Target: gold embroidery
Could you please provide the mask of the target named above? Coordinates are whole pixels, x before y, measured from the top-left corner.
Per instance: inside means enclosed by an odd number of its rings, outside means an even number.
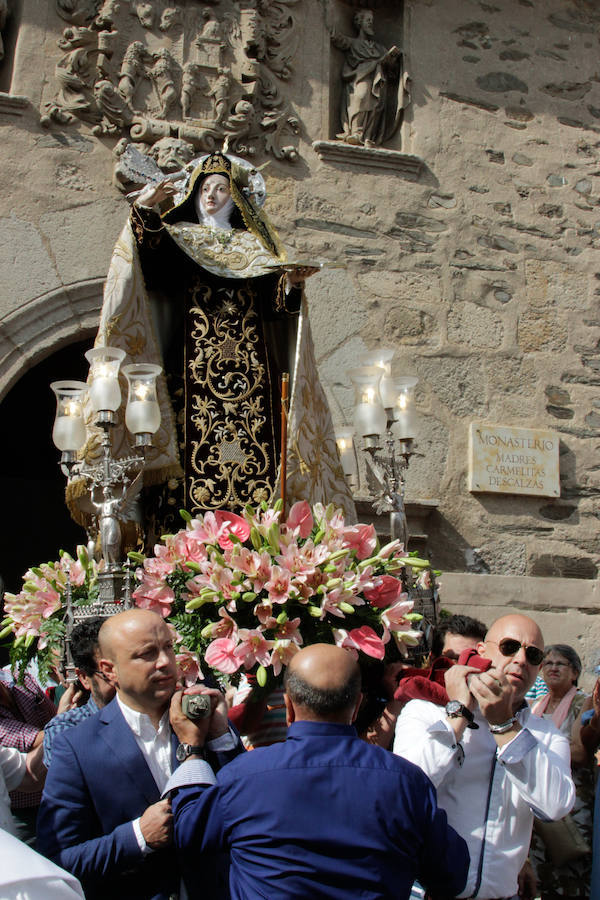
[[[177,245],[193,260],[214,275],[226,278],[251,278],[273,273],[278,262],[253,233],[239,230],[224,233],[230,237],[225,245],[222,241],[223,232],[214,230],[202,225],[185,222],[164,226]]]
[[[199,509],[232,508],[271,494],[277,465],[269,367],[261,321],[257,310],[258,298],[250,282],[207,284],[199,277],[191,292],[192,301],[188,311],[186,353],[186,467],[187,507],[192,513]]]

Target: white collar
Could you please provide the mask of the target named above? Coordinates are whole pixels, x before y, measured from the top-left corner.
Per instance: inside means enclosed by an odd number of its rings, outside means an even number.
[[[124,703],[117,693],[117,701],[124,718],[126,722],[134,734],[144,740],[151,740],[162,734],[164,730],[169,724],[169,710],[167,709],[160,720],[158,729],[156,729],[149,715],[131,708]]]

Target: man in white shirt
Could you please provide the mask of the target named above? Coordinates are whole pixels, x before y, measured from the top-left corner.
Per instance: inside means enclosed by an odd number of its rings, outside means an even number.
[[[483,672],[475,666],[453,666],[446,674],[446,688],[450,700],[445,709],[420,699],[409,702],[398,719],[393,751],[421,767],[437,788],[439,805],[446,810],[449,822],[466,841],[472,858],[463,898],[508,898],[517,893],[517,876],[528,854],[533,814],[550,821],[567,815],[574,801],[574,788],[570,772],[569,742],[548,722],[532,715],[523,698],[535,679],[542,661],[544,644],[540,630],[533,620],[524,615],[508,615],[497,620],[477,647],[478,656],[491,660],[491,668]]]
[[[130,900],[163,900],[177,895],[181,879],[173,847],[170,802],[159,797],[175,765],[192,749],[179,744],[169,722],[169,704],[176,687],[178,673],[171,632],[160,616],[147,610],[133,609],[112,617],[106,621],[99,632],[99,670],[116,689],[117,697],[96,714],[56,738],[38,822],[38,847],[44,854],[81,879],[88,900],[126,898]],[[239,741],[228,732],[226,714],[212,714],[206,750],[213,751],[217,767],[239,751]],[[226,707],[218,691],[212,692],[216,705]]]

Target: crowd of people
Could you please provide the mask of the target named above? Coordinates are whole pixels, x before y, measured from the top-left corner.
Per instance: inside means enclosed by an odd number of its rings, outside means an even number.
[[[156,613],[136,608],[104,619],[90,618],[76,627],[71,641],[79,687],[69,686],[56,707],[28,672],[21,683],[4,668],[0,682],[0,841],[7,864],[0,879],[3,897],[59,898],[232,898],[236,900],[311,898],[513,898],[600,898],[600,872],[592,869],[595,754],[600,744],[600,680],[590,697],[577,687],[582,664],[574,648],[560,643],[545,647],[539,626],[528,616],[510,613],[487,626],[465,615],[447,616],[433,632],[430,658],[419,667],[400,661],[381,666],[367,683],[352,653],[332,645],[316,644],[300,650],[288,665],[283,686],[272,693],[260,691],[251,677],[230,694],[202,682],[184,692],[207,694],[207,716],[192,719],[185,715],[171,631]]]

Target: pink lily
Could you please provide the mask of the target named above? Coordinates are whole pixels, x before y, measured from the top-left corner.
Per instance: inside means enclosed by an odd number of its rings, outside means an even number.
[[[373,525],[358,524],[343,529],[344,546],[348,546],[355,551],[359,560],[366,559],[373,555],[377,542],[377,536]]]
[[[271,578],[265,585],[265,589],[268,593],[269,601],[275,603],[285,603],[289,597],[291,577],[289,571],[274,564],[271,570]]]
[[[174,592],[165,582],[158,578],[144,578],[141,585],[133,592],[132,596],[135,602],[138,607],[152,610],[159,613],[165,619],[171,612],[171,606],[175,598]]]
[[[270,663],[270,652],[274,644],[273,640],[267,640],[260,629],[239,629],[238,636],[241,641],[235,651],[235,655],[240,658],[241,663],[249,670],[256,662],[267,667]]]
[[[300,645],[303,643],[303,639],[300,633],[299,627],[301,620],[299,617],[287,621],[281,625],[276,624],[276,639],[279,640],[289,639]]]
[[[284,665],[288,665],[291,660],[299,650],[300,648],[296,642],[290,639],[277,639],[271,655],[271,663],[274,675],[278,677]]]

